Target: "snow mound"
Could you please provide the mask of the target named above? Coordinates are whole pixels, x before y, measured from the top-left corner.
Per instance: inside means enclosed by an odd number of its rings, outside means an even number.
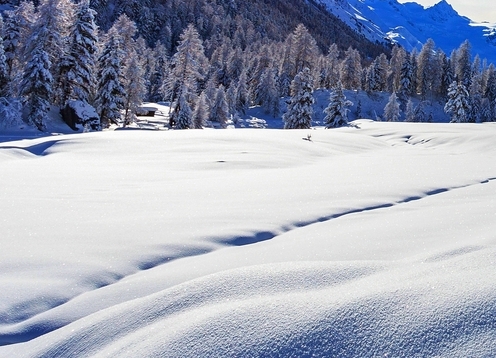
[[[459,356],[465,352],[478,356],[488,356],[496,354],[496,343],[493,338],[496,327],[496,289],[490,274],[496,253],[495,248],[445,257],[442,261],[400,262],[386,269],[378,264],[308,262],[261,265],[222,272],[184,283],[145,298],[129,302],[95,314],[41,338],[27,356],[49,357],[58,356],[84,356],[93,355],[122,357],[151,356],[213,357],[218,356],[299,356],[338,357],[377,356]],[[455,291],[452,286],[455,279],[458,284]],[[50,343],[49,349],[44,347],[47,339]]]
[[[2,243],[0,259],[0,357],[159,356],[205,357],[212,356],[423,357],[496,356],[496,285],[494,278],[496,251],[496,203],[495,124],[393,123],[357,120],[339,129],[267,130],[110,131],[20,139],[7,136],[0,137]]]

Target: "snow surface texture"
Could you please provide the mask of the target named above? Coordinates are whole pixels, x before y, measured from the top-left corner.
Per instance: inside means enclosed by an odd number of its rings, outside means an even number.
[[[309,357],[496,357],[496,165],[496,124],[441,124],[381,123],[358,119],[348,127],[332,130],[264,130],[114,131],[55,136],[15,141],[0,140],[1,242],[0,257],[0,357],[261,357],[266,356]]]

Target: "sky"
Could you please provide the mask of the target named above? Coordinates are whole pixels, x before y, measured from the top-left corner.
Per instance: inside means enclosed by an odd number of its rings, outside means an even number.
[[[485,21],[492,22],[496,22],[496,8],[494,5],[494,0],[447,0],[459,14],[470,18],[471,20],[479,22]],[[441,0],[413,0],[413,1],[418,3],[426,7],[431,6],[439,2]],[[403,0],[399,0],[399,3],[412,2],[412,0]]]

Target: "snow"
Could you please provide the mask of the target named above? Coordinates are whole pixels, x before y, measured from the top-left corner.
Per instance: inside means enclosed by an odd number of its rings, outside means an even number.
[[[396,0],[348,0],[343,2],[335,0],[321,0],[331,13],[337,16],[351,27],[372,41],[377,41],[381,42],[387,39],[404,47],[407,51],[411,51],[415,48],[419,51],[429,38],[433,39],[437,47],[443,50],[448,55],[468,39],[472,46],[472,53],[474,57],[478,53],[482,59],[486,59],[491,63],[496,63],[494,47],[496,43],[494,39],[495,24],[489,23],[475,23],[468,18],[459,14],[445,1],[440,1],[436,4],[426,8],[414,2],[400,3]]]
[[[97,118],[99,117],[95,110],[92,106],[85,102],[77,100],[70,100],[69,102],[68,100],[68,105],[75,110],[77,116],[85,121],[87,121],[93,118]]]
[[[258,129],[162,131],[113,131],[33,137],[26,131],[24,139],[0,136],[1,195],[0,216],[2,235],[0,258],[0,357],[165,356],[197,357],[220,356],[423,357],[496,356],[496,285],[494,278],[496,259],[496,180],[495,149],[496,124],[388,123],[359,119],[347,127],[329,130],[318,127],[307,130]]]

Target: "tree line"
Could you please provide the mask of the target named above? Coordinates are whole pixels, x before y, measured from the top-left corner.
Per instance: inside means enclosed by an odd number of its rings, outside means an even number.
[[[332,89],[326,116],[326,126],[331,127],[346,124],[346,111],[350,104],[341,92],[345,89],[392,93],[385,114],[385,120],[399,120],[401,111],[407,121],[427,121],[424,109],[428,100],[444,101],[446,110],[456,122],[473,122],[490,121],[495,118],[496,71],[494,66],[476,56],[472,59],[469,41],[465,42],[448,56],[429,39],[419,52],[407,53],[402,47],[394,46],[390,54],[382,53],[374,58],[364,56],[355,48],[340,49],[335,42],[323,51],[304,24],[300,24],[282,40],[253,35],[248,27],[245,32],[238,28],[231,34],[217,32],[204,40],[195,25],[189,24],[181,32],[171,52],[170,38],[155,43],[153,47],[139,34],[136,23],[122,13],[106,31],[99,30],[95,21],[97,14],[90,6],[89,0],[82,0],[76,4],[68,0],[42,0],[36,8],[31,2],[22,2],[13,10],[4,12],[0,20],[0,111],[5,121],[14,120],[23,112],[25,121],[41,130],[45,130],[51,107],[64,108],[69,101],[77,100],[93,106],[99,115],[99,123],[87,123],[91,130],[101,130],[113,124],[125,126],[134,121],[139,107],[143,101],[156,102],[165,101],[171,104],[170,125],[176,129],[201,128],[215,123],[221,127],[245,114],[249,106],[260,106],[269,114],[275,117],[281,116],[280,99],[288,96],[288,110],[283,117],[286,128],[304,128],[311,124],[312,113],[308,111],[314,89]],[[411,97],[421,98],[420,104],[414,108]]]

